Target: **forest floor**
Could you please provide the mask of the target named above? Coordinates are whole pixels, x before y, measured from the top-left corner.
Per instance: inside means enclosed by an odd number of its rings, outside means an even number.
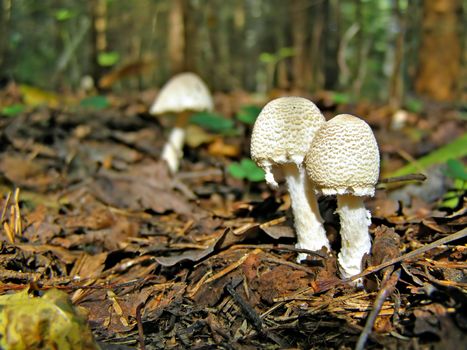
[[[30,294],[39,295],[53,288],[66,292],[76,307],[85,309],[93,333],[102,348],[189,349],[342,349],[353,348],[362,332],[368,336],[367,348],[410,349],[452,349],[467,341],[466,212],[465,192],[459,192],[457,204],[445,208],[441,204],[451,184],[442,169],[432,167],[425,182],[398,183],[399,188],[389,190],[387,183],[381,182],[374,198],[368,199],[367,205],[372,214],[373,251],[363,275],[366,290],[359,290],[337,277],[335,256],[340,244],[334,198],[321,198],[320,205],[334,253],[316,252],[303,264],[297,264],[289,197],[284,186],[274,192],[263,183],[234,178],[226,169],[230,163],[248,156],[251,127],[232,118],[243,103],[249,104],[248,95],[217,95],[216,104],[219,113],[233,120],[238,133],[229,136],[193,131],[202,141],[191,140],[185,151],[180,172],[172,177],[159,157],[171,120],[157,119],[146,113],[154,93],[138,97],[109,97],[110,105],[102,109],[46,106],[28,109],[12,117],[0,119],[0,171],[2,175],[2,217],[0,269],[0,294],[5,295],[28,288]],[[316,99],[328,119],[339,112],[348,112],[364,117],[375,131],[382,155],[382,178],[413,159],[450,142],[464,133],[463,122],[454,108],[432,106],[424,112],[407,114],[404,127],[391,130],[392,113],[386,107],[362,103],[358,105],[334,105],[321,96]],[[365,322],[378,299],[383,301],[371,332],[364,331]],[[11,91],[2,91],[2,101],[16,98]]]

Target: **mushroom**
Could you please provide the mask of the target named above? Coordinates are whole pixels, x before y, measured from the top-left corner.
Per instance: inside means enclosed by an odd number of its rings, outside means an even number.
[[[182,157],[185,137],[185,127],[192,112],[208,110],[209,111],[213,109],[213,101],[210,93],[206,85],[196,74],[189,72],[174,75],[162,88],[159,94],[150,109],[150,113],[154,115],[158,115],[166,113],[174,113],[177,115],[175,125],[171,131],[167,141],[163,148],[161,158],[167,162],[170,171],[173,173],[177,172],[179,167],[179,161]]]
[[[267,183],[274,188],[279,187],[272,171],[273,166],[282,169],[290,195],[297,241],[296,248],[316,251],[323,247],[330,248],[312,185],[308,179],[303,165],[303,161],[313,138],[316,132],[326,120],[319,110],[310,100],[300,97],[282,97],[271,101],[262,109],[254,125],[251,140],[251,157],[266,173],[265,178]],[[297,258],[298,262],[305,259],[308,254],[300,253]]]
[[[370,126],[363,120],[354,116],[346,114],[336,116],[324,124],[316,134],[305,160],[306,169],[311,180],[315,185],[315,190],[325,195],[337,195],[337,212],[340,218],[342,247],[338,257],[339,270],[342,277],[347,278],[362,272],[362,259],[365,254],[369,254],[371,247],[371,242],[368,228],[371,223],[371,214],[365,207],[363,200],[364,196],[373,196],[378,178],[380,161],[378,146]]]

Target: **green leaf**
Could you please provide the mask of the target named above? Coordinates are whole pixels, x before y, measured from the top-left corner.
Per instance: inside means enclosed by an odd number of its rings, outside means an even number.
[[[243,179],[246,177],[246,174],[241,164],[237,162],[235,162],[228,165],[227,169],[230,175],[235,178],[238,179],[242,180]]]
[[[351,99],[349,94],[336,92],[333,92],[331,96],[331,100],[336,104],[345,104],[349,103]]]
[[[257,166],[255,162],[248,158],[243,158],[240,163],[246,174],[246,178],[250,181],[255,182],[263,181],[265,176],[264,172],[261,168]]]
[[[5,116],[8,117],[13,117],[23,112],[26,108],[26,106],[21,104],[15,104],[1,108],[0,114]]]
[[[68,9],[58,9],[54,14],[55,19],[58,21],[65,21],[75,17],[76,14],[72,11]]]
[[[208,112],[200,112],[191,116],[190,122],[203,128],[210,131],[217,133],[227,134],[235,130],[234,125],[234,120],[224,118],[223,116]]]
[[[277,54],[278,57],[282,59],[289,57],[291,57],[295,55],[294,49],[291,47],[282,47],[284,48],[280,48]]]
[[[252,182],[258,182],[264,180],[264,171],[254,163],[251,159],[247,158],[243,158],[240,162],[235,162],[230,164],[227,168],[228,172],[235,178],[240,179],[246,179]]]
[[[236,118],[240,121],[246,124],[251,125],[255,122],[258,116],[261,111],[261,108],[257,106],[253,105],[248,105],[250,106],[245,106],[241,107],[240,111],[237,113]]]
[[[115,65],[120,59],[120,54],[114,51],[110,51],[112,52],[107,52],[99,53],[98,58],[98,63],[100,66],[107,67]]]
[[[450,159],[458,159],[467,156],[467,133],[464,134],[452,142],[433,151],[429,154],[425,156],[420,158],[414,162],[412,162],[392,173],[390,176],[401,176],[409,174],[416,172],[422,172],[432,165],[446,163]]]
[[[80,106],[93,109],[100,110],[107,108],[111,105],[110,104],[106,96],[98,95],[97,96],[93,96],[87,97],[80,101]]]
[[[411,112],[415,113],[419,113],[423,111],[424,106],[422,101],[417,99],[411,98],[412,99],[407,99],[407,101],[405,103],[406,109]]]
[[[467,173],[465,167],[462,162],[456,159],[449,159],[446,163],[447,167],[446,171],[446,175],[454,179],[459,179],[463,181],[467,181]]]
[[[277,56],[271,53],[264,52],[260,54],[259,58],[260,62],[268,64],[269,63],[276,63],[277,61]]]

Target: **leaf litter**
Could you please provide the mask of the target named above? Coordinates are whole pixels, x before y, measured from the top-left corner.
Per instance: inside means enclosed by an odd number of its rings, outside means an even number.
[[[74,306],[85,310],[90,327],[102,348],[178,349],[333,348],[368,346],[372,348],[450,347],[465,342],[467,323],[464,311],[466,307],[466,192],[459,192],[457,207],[441,208],[442,192],[452,184],[445,171],[436,172],[444,184],[440,193],[424,196],[398,188],[403,197],[392,195],[388,181],[383,181],[376,197],[367,202],[373,214],[372,234],[374,245],[363,274],[366,290],[357,290],[336,278],[336,257],[322,252],[311,252],[306,263],[297,264],[288,196],[283,188],[274,193],[261,182],[248,182],[248,174],[233,176],[227,170],[247,160],[251,116],[245,117],[249,109],[236,107],[235,96],[217,95],[217,102],[230,127],[244,121],[234,139],[222,135],[206,137],[187,146],[180,173],[172,177],[158,157],[164,141],[164,124],[147,115],[139,100],[120,100],[98,111],[47,107],[38,107],[20,112],[13,118],[1,119],[2,235],[0,270],[2,295],[29,289],[37,294],[57,289],[67,293]],[[383,109],[375,109],[367,116],[379,140],[384,162],[383,177],[406,163],[407,154],[414,159],[424,156],[438,145],[461,136],[450,112],[445,124],[440,120],[444,114],[413,115],[403,131],[388,130],[390,115]],[[319,202],[334,252],[339,248],[339,223],[334,214],[335,200],[327,197]],[[423,140],[400,137],[399,132],[409,136],[415,129],[425,134]],[[351,113],[369,106],[346,106]],[[423,177],[408,177],[417,187]],[[440,128],[431,139],[430,132],[435,124]],[[233,114],[240,110],[238,120],[234,121]]]

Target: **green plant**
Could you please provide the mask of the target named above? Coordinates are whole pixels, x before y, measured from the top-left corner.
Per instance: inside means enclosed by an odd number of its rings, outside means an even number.
[[[242,106],[240,110],[236,115],[237,120],[249,125],[253,125],[261,111],[261,108],[257,106],[253,105],[248,105],[246,106]]]
[[[433,151],[427,155],[420,158],[399,169],[390,175],[395,177],[407,175],[416,172],[423,172],[429,167],[436,164],[440,164],[448,162],[448,160],[453,159],[458,159],[467,156],[467,132],[452,142]]]
[[[445,175],[452,179],[453,179],[453,185],[451,189],[444,195],[440,206],[453,209],[459,206],[461,200],[464,192],[467,191],[467,173],[466,168],[462,162],[458,160],[454,159],[449,159],[446,163]]]
[[[14,105],[7,106],[2,108],[0,112],[1,115],[8,117],[13,117],[25,111],[26,107],[25,105],[21,104],[12,104]]]
[[[99,53],[97,60],[99,65],[105,67],[109,67],[115,65],[120,59],[120,54],[114,51],[109,51],[111,52],[105,52]]]
[[[240,162],[234,162],[230,164],[227,169],[230,175],[235,178],[241,180],[245,179],[252,182],[258,182],[264,180],[264,171],[255,164],[251,159],[247,158],[243,158]]]
[[[97,110],[101,110],[109,107],[110,105],[109,101],[108,101],[107,97],[100,95],[95,95],[97,96],[93,96],[87,97],[85,98],[80,101],[80,106],[83,107]]]
[[[226,118],[221,115],[216,114],[208,112],[199,112],[194,114],[190,118],[190,122],[203,128],[209,131],[226,135],[234,135],[237,131],[235,128],[234,121]]]

